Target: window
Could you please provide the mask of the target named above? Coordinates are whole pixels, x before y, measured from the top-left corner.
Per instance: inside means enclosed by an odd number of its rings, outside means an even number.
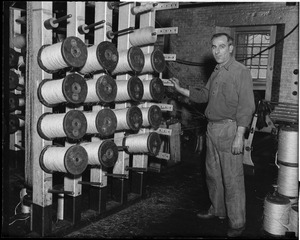
[[[269,49],[265,51],[264,50],[274,43],[275,39],[276,28],[271,26],[255,26],[251,27],[239,27],[235,28],[235,56],[237,61],[239,61],[245,65],[250,69],[253,81],[253,86],[254,90],[271,91],[272,69],[274,52],[274,48]]]

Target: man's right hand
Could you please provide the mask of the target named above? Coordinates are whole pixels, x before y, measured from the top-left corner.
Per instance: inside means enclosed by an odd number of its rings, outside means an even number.
[[[174,85],[175,88],[178,92],[181,88],[179,84],[179,80],[177,78],[173,77],[169,79]]]

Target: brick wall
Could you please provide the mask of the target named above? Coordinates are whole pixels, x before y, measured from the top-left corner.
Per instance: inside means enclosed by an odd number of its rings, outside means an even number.
[[[202,66],[190,66],[171,62],[167,65],[171,75],[180,78],[183,86],[194,85],[192,86],[205,84],[215,65],[211,52],[210,41],[211,35],[222,30],[233,27],[242,26],[273,25],[278,25],[277,40],[291,31],[299,22],[299,5],[287,6],[286,2],[264,2],[248,3],[216,4],[207,4],[192,8],[183,8],[161,11],[157,11],[156,16],[156,27],[178,27],[178,34],[169,36],[169,53],[175,53],[178,59],[194,62],[202,63]],[[293,74],[294,70],[299,68],[299,27],[294,32],[285,39],[276,49],[274,69],[272,83],[272,100],[277,101],[294,103],[298,102],[298,83],[298,74]]]

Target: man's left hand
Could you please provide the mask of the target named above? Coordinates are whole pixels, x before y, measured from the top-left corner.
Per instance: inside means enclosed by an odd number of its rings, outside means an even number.
[[[231,153],[232,151],[232,154],[236,155],[241,154],[243,153],[244,143],[244,137],[242,136],[235,136],[232,146]]]

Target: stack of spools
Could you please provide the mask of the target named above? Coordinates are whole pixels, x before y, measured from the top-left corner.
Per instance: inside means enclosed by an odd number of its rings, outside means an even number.
[[[264,230],[272,235],[281,236],[286,235],[286,232],[294,232],[297,237],[298,235],[298,198],[299,194],[298,177],[298,131],[296,127],[287,126],[280,128],[278,139],[278,152],[276,160],[276,164],[278,168],[277,193],[266,197],[264,209]]]

